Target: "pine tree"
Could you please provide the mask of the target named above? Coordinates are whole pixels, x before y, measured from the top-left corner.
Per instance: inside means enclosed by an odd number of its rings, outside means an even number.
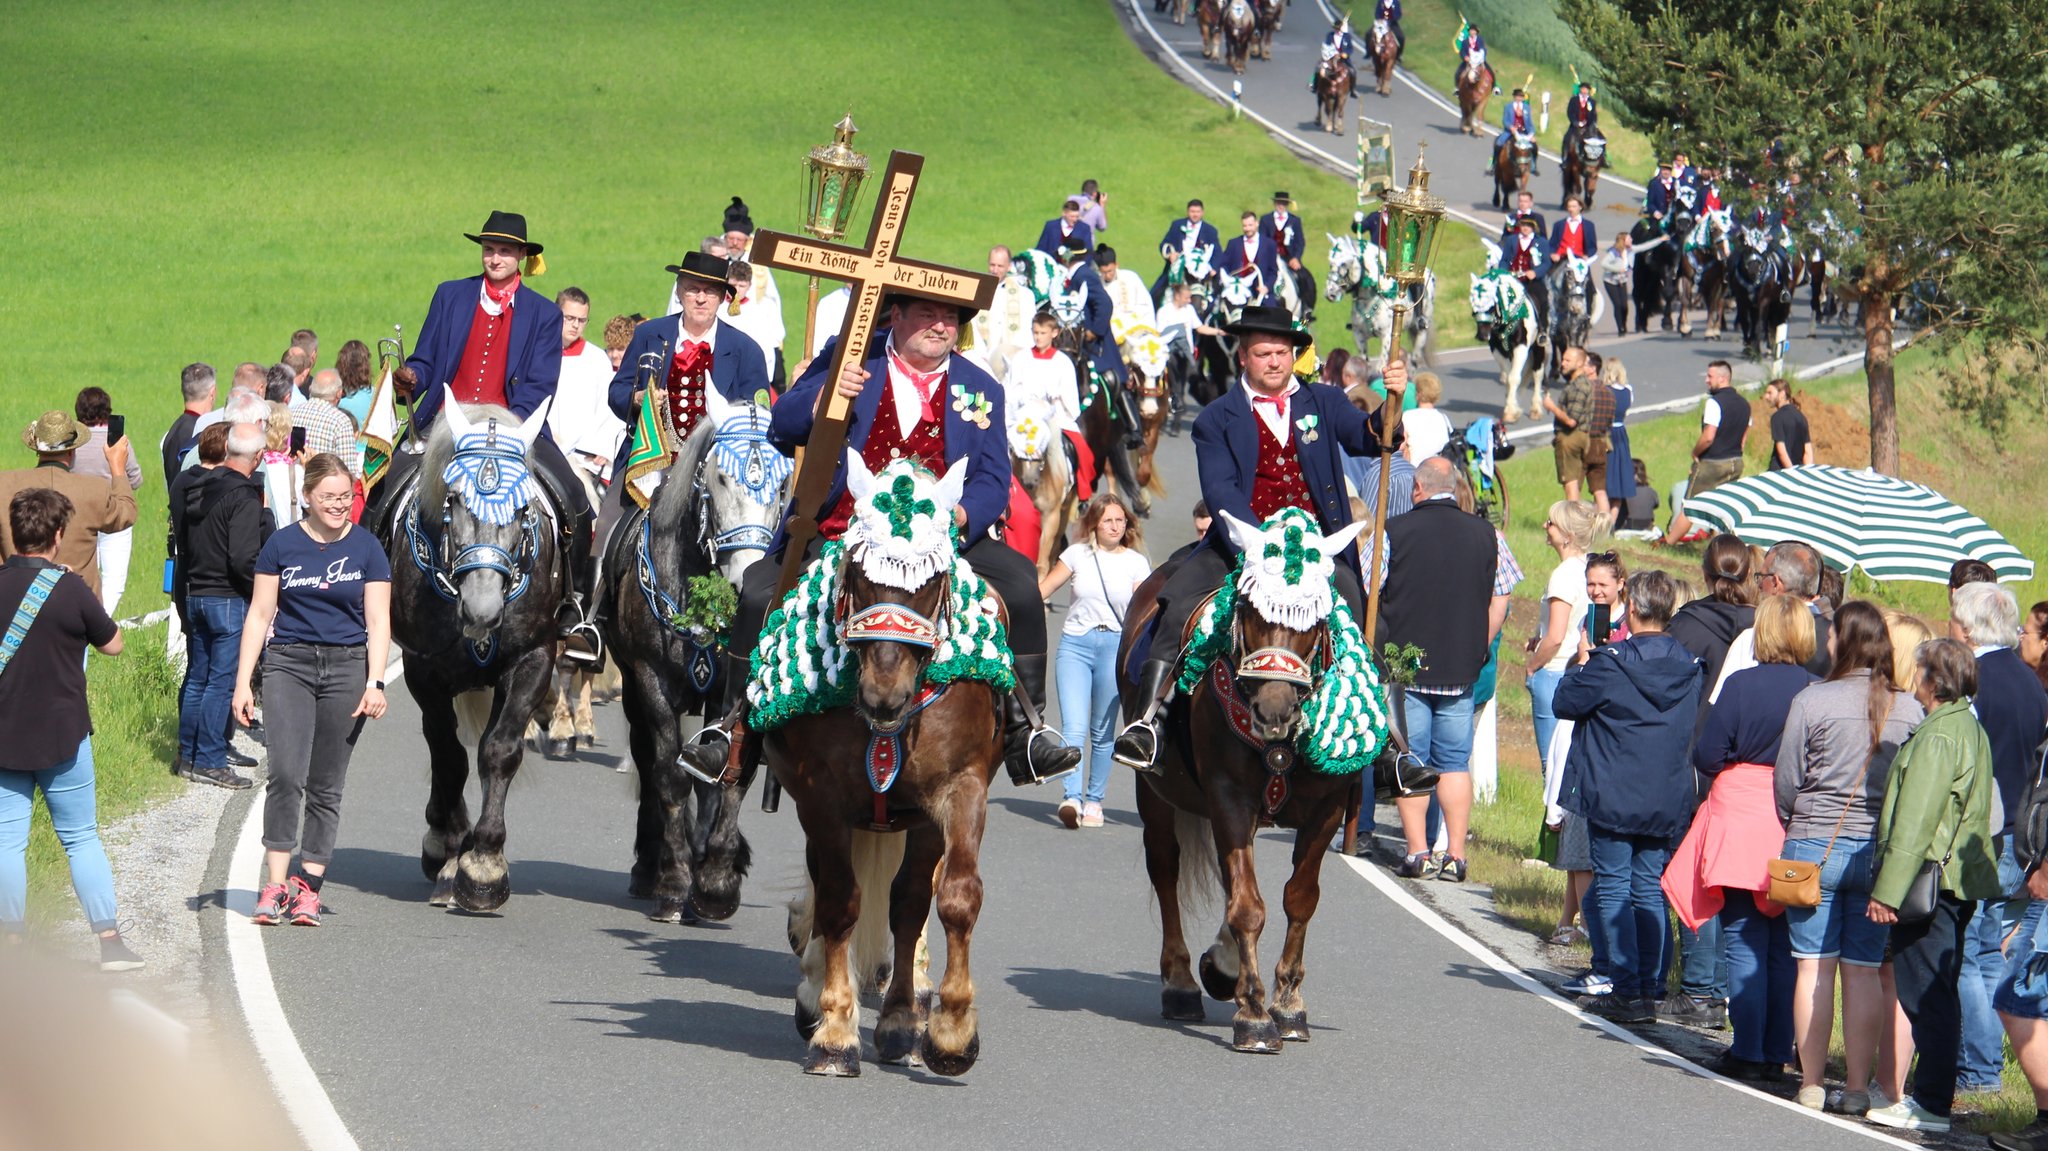
[[[1894,307],[1908,300],[1926,305],[1927,318],[1915,333],[2003,346],[2007,354],[1974,358],[1973,371],[1981,385],[1984,364],[2039,364],[2038,358],[2008,354],[2015,345],[2040,351],[2048,286],[2048,0],[1559,0],[1561,15],[1597,60],[1629,120],[1671,145],[1745,173],[1755,182],[1749,190],[1723,188],[1743,212],[1761,204],[1774,214],[1793,179],[1794,235],[1810,250],[1809,224],[1831,223],[1820,242],[1863,307],[1864,359],[1868,377],[1873,468],[1897,475],[1899,442],[1893,371]],[[2006,387],[2022,378],[2006,371]]]

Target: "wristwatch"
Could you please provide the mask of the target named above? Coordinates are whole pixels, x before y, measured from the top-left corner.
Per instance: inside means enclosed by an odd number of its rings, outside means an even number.
[[[380,692],[384,691],[386,686],[385,681],[381,680],[370,680],[367,686]]]

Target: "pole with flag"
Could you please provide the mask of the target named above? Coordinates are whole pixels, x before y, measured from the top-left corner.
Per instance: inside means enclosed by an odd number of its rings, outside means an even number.
[[[393,452],[401,436],[401,427],[397,415],[393,374],[396,367],[403,365],[402,327],[394,324],[394,336],[378,340],[380,375],[374,387],[370,406],[360,435],[363,451],[363,485],[366,498],[389,471]]]

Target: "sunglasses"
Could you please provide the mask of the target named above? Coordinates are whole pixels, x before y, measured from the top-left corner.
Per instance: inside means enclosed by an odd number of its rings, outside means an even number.
[[[1602,552],[1589,553],[1587,559],[1588,565],[1598,565],[1615,566],[1620,562],[1619,552],[1608,551]]]

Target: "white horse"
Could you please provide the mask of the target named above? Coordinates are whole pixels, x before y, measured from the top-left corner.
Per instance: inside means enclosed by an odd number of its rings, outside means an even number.
[[[1326,234],[1331,241],[1325,299],[1335,303],[1347,292],[1353,297],[1352,315],[1348,324],[1360,355],[1368,354],[1368,340],[1377,340],[1382,363],[1391,337],[1395,303],[1401,286],[1387,273],[1386,251],[1370,241]],[[1433,363],[1433,314],[1436,286],[1433,271],[1427,271],[1417,299],[1412,302],[1403,334],[1411,352],[1427,363]]]
[[[1469,299],[1472,314],[1501,368],[1501,382],[1507,396],[1502,418],[1505,423],[1515,423],[1523,414],[1518,392],[1526,380],[1534,391],[1545,356],[1529,295],[1514,277],[1498,269],[1489,269],[1485,275],[1472,275]]]

